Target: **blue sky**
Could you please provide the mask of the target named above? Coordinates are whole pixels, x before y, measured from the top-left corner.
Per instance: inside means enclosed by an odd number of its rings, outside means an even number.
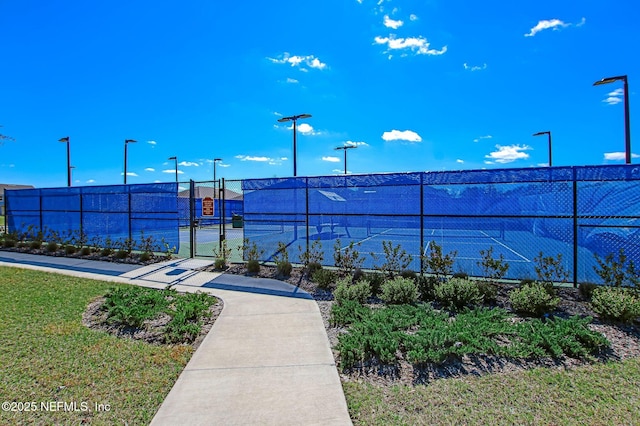
[[[115,1],[111,2],[0,0],[0,132],[15,138],[0,145],[0,182],[50,187],[66,186],[66,148],[58,140],[69,135],[74,186],[123,183],[124,139],[138,140],[128,148],[128,183],[145,183],[174,180],[174,163],[166,158],[178,156],[180,180],[210,180],[213,176],[212,159],[218,157],[217,175],[229,179],[293,176],[292,128],[289,123],[278,123],[279,117],[307,113],[313,117],[298,122],[297,175],[330,175],[344,171],[343,154],[333,148],[353,143],[359,147],[348,151],[348,171],[358,173],[546,166],[548,158],[547,137],[531,137],[534,132],[552,131],[554,166],[624,163],[624,108],[621,82],[593,87],[595,80],[617,75],[629,75],[632,144],[640,129],[637,118],[640,56],[639,3],[631,1],[567,1],[353,0],[249,2],[191,1]]]

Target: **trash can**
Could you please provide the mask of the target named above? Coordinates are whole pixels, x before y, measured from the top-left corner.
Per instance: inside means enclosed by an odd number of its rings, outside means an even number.
[[[242,228],[243,226],[243,217],[240,215],[233,214],[232,217],[232,228]]]

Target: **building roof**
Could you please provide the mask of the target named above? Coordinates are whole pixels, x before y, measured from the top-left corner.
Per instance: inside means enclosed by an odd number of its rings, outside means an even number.
[[[9,190],[24,189],[32,189],[35,187],[31,185],[6,184],[0,184],[0,197],[5,189]]]

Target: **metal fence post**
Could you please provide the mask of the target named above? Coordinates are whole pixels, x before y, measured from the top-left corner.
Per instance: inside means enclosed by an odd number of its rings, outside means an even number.
[[[188,182],[190,183],[189,198],[189,223],[190,245],[190,258],[195,258],[195,252],[194,223],[195,215],[195,183],[192,179]]]
[[[222,232],[220,240],[222,245],[222,241],[226,240],[226,205],[225,207],[226,201],[226,187],[225,178],[222,178],[221,193],[222,195],[221,212]]]
[[[578,205],[577,180],[577,171],[575,166],[572,167],[573,193],[573,282],[574,288],[578,286],[578,219],[578,211],[577,213]]]
[[[309,177],[305,178],[305,189],[306,211],[306,249],[307,255],[309,252],[309,185],[308,178]]]
[[[424,172],[420,172],[420,203],[420,246],[419,250],[420,266],[420,275],[422,276],[424,272],[424,257],[423,252],[425,244],[424,243]]]
[[[131,198],[131,194],[130,187],[128,186],[124,186],[127,192],[128,204],[128,234],[129,242],[132,242],[132,222],[131,224],[132,219]]]
[[[8,226],[8,215],[7,213],[8,209],[8,205],[7,192],[5,187],[3,190],[4,209],[3,213],[4,219],[4,226],[3,231],[5,235],[7,234]]]
[[[80,191],[79,196],[79,205],[80,225],[79,223],[80,228],[79,230],[81,239],[84,239],[83,224],[83,189],[81,186],[79,190]]]

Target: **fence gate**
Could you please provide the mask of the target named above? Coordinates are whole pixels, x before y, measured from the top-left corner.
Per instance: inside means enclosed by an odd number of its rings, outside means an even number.
[[[191,181],[187,184],[180,185],[183,189],[179,192],[178,203],[180,222],[181,249],[179,255],[185,257],[220,257],[227,251],[226,257],[231,261],[240,261],[242,257],[239,248],[242,244],[243,238],[243,203],[241,191],[237,193],[237,188],[241,188],[241,181],[223,181],[205,181],[199,182]],[[225,183],[233,188],[225,188]]]

